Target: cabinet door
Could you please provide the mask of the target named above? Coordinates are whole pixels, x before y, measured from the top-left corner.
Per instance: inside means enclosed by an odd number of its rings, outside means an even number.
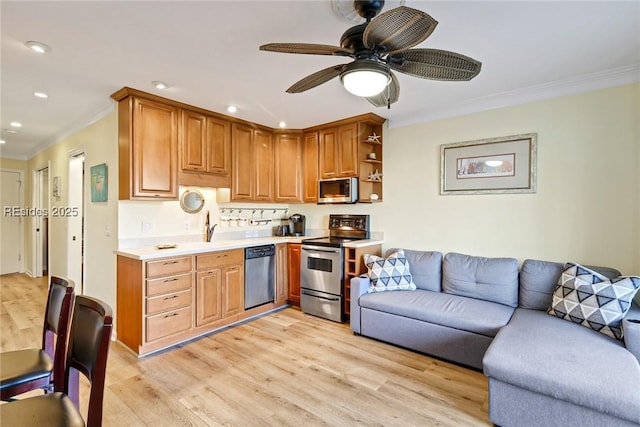
[[[300,135],[277,135],[275,138],[275,201],[280,202],[284,202],[297,203],[302,202],[302,143]]]
[[[301,250],[301,244],[294,243],[296,244],[288,244],[288,284],[289,282],[288,290],[289,294],[288,299],[290,304],[300,306],[300,272]]]
[[[178,109],[161,103],[135,97],[132,120],[133,134],[133,157],[131,166],[132,186],[131,198],[161,198],[176,199],[178,195],[177,172]]]
[[[236,265],[223,268],[224,280],[224,291],[223,318],[241,313],[244,309],[244,272],[243,265]]]
[[[330,129],[325,129],[320,132],[319,153],[319,175],[321,179],[333,178],[337,177],[337,160],[336,153],[337,155],[338,132],[337,128],[328,128]]]
[[[200,326],[209,323],[222,319],[223,315],[222,306],[223,274],[223,270],[219,268],[203,272],[197,272],[196,303],[196,326]]]
[[[232,125],[232,177],[231,200],[235,201],[242,200],[252,200],[254,194],[253,183],[254,171],[253,142],[253,131],[250,127],[238,124]]]
[[[206,122],[206,118],[204,115],[187,110],[182,110],[181,136],[180,149],[181,166],[182,170],[206,172],[207,168]]]
[[[254,200],[267,201],[273,201],[274,173],[274,150],[272,133],[261,130],[254,130],[254,142],[255,180],[254,188],[255,188]]]
[[[278,244],[276,247],[276,285],[275,283],[276,291],[276,303],[286,303],[288,296],[288,255],[287,244]]]
[[[231,127],[230,122],[220,119],[212,117],[207,117],[206,124],[206,137],[208,149],[208,162],[207,169],[210,173],[222,175],[229,175],[231,171]]]
[[[337,177],[350,177],[358,175],[358,142],[357,123],[345,125],[340,126],[338,130],[339,142],[337,145]]]
[[[303,202],[309,202],[314,203],[318,201],[318,164],[319,142],[319,136],[318,132],[312,132],[310,133],[304,134],[303,141]]]

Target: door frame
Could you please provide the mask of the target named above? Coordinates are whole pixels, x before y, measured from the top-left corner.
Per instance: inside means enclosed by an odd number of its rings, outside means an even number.
[[[38,215],[31,218],[32,262],[31,277],[42,277],[43,265],[42,253],[44,240],[49,241],[49,226],[46,230],[46,236],[42,233],[38,234],[37,228],[42,229],[44,220],[49,215]],[[47,179],[47,189],[51,189],[51,175],[50,160],[46,164],[42,164],[33,169],[32,174],[33,178],[32,193],[32,201],[35,208],[40,210],[45,209],[49,210],[51,202],[50,197],[50,191],[43,192],[43,183],[41,174],[44,170],[48,170]],[[50,271],[50,260],[49,251],[47,251],[47,270]],[[46,199],[46,204],[42,203]]]
[[[75,279],[75,284],[76,294],[84,294],[85,272],[85,263],[86,229],[85,219],[87,206],[86,189],[86,151],[83,146],[69,151],[69,155],[67,163],[68,169],[67,201],[69,206],[73,204],[71,200],[75,196],[79,195],[80,203],[78,203],[80,222],[80,230],[73,229],[71,222],[74,217],[67,217],[67,277],[71,278],[70,273],[72,265],[80,264],[80,283]],[[71,259],[72,252],[71,249],[73,235],[80,236],[80,248],[79,259]],[[80,156],[82,159],[81,178],[71,176],[71,163],[77,160]],[[75,184],[80,181],[79,193]]]

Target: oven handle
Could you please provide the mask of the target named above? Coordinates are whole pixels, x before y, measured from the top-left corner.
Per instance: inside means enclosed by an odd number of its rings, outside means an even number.
[[[328,249],[325,247],[321,247],[309,245],[304,245],[300,247],[303,250],[309,250],[321,252],[334,253],[341,253],[341,249],[337,248],[338,249]]]
[[[323,296],[313,293],[306,292],[305,290],[301,290],[301,294],[311,296],[313,297],[331,301],[339,301],[339,298],[335,297],[332,298]]]

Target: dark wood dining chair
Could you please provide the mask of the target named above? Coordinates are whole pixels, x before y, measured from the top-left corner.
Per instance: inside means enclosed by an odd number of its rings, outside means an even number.
[[[15,396],[36,389],[43,389],[47,392],[56,391],[62,391],[64,387],[64,374],[68,334],[71,314],[75,296],[73,282],[60,277],[52,276],[50,284],[45,312],[41,348],[31,348],[5,352],[0,353],[0,400],[9,400]]]
[[[112,329],[112,310],[106,303],[94,298],[78,295],[75,300],[64,377],[65,393],[58,392],[17,400],[0,405],[0,419],[3,425],[18,427],[36,426],[41,427],[83,426],[98,427],[102,425],[103,401],[107,359]],[[86,424],[79,410],[79,376],[81,372],[90,382],[90,391]]]

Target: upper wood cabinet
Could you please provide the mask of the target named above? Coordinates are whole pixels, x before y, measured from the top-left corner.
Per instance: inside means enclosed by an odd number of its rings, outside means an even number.
[[[274,170],[273,157],[273,138],[272,133],[261,129],[255,129],[248,125],[233,123],[232,128],[232,168],[231,201],[273,201]]]
[[[274,147],[275,181],[275,201],[279,202],[298,203],[302,202],[302,161],[303,155],[301,134],[276,134]]]
[[[302,185],[303,191],[303,202],[314,203],[318,202],[318,182],[319,132],[316,131],[303,134],[303,153],[302,158],[303,168],[303,181]]]
[[[358,175],[358,123],[349,123],[338,126],[320,130],[319,155],[319,173],[320,179],[325,179],[341,177],[350,177]]]
[[[111,96],[118,102],[119,186],[119,200],[136,199],[144,200],[155,199],[178,199],[178,167],[177,152],[179,108],[141,97],[129,95],[125,89]]]
[[[231,125],[229,121],[184,109],[181,112],[180,153],[180,164],[179,183],[185,185],[191,185],[215,187],[230,187],[231,155]]]

